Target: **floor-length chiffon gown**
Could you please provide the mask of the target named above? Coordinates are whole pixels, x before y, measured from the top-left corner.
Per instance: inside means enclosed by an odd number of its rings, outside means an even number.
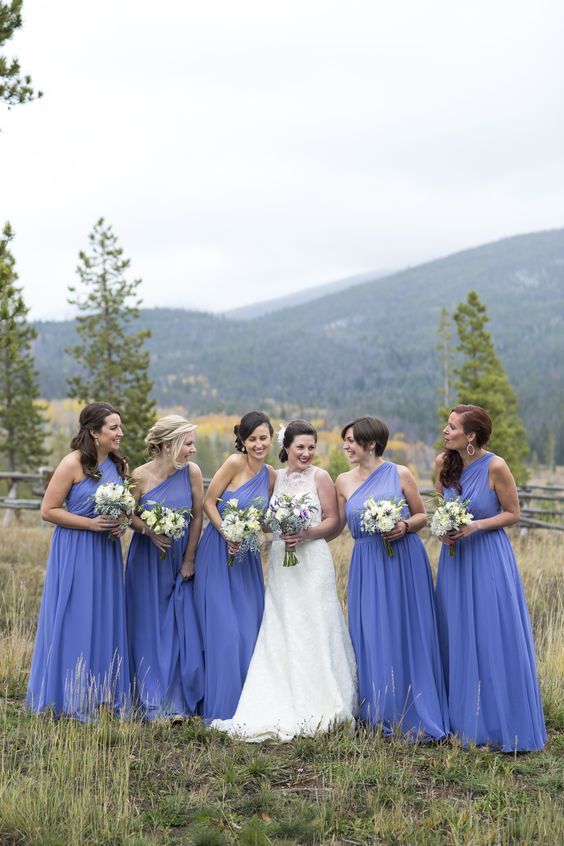
[[[213,727],[250,742],[270,740],[288,741],[297,735],[311,735],[343,722],[353,722],[357,712],[356,670],[353,649],[338,599],[333,561],[327,542],[323,538],[300,543],[295,549],[299,563],[292,567],[283,567],[285,544],[280,540],[273,540],[270,556],[264,615],[253,656],[237,709],[231,720],[214,720]],[[319,523],[322,517],[315,479],[316,468],[311,467],[302,472],[289,473],[286,469],[278,471],[274,494],[287,493],[294,495],[308,493],[316,510],[313,524]]]
[[[228,554],[226,541],[210,522],[204,531],[196,555],[194,588],[197,613],[203,640],[205,673],[204,684],[204,699],[199,711],[205,720],[230,718],[235,711],[245,679],[262,619],[264,604],[264,584],[260,552],[248,552],[240,557],[236,557],[231,567],[227,566]],[[216,506],[222,515],[228,499],[236,498],[241,509],[254,504],[266,509],[269,496],[269,471],[266,464],[257,474],[237,489],[224,491]]]
[[[41,604],[26,701],[28,708],[38,712],[51,707],[56,715],[68,715],[85,722],[95,716],[97,706],[104,704],[123,714],[129,706],[130,682],[126,635],[123,566],[120,540],[110,540],[108,533],[56,526],[53,532]],[[98,480],[88,477],[71,487],[66,500],[66,507],[69,512],[88,517],[95,517],[93,496],[99,484],[122,482],[113,460],[108,458],[98,467],[102,477]]]
[[[129,549],[126,568],[126,603],[130,666],[135,702],[140,717],[151,720],[176,715],[192,717],[203,695],[203,656],[201,638],[195,611],[192,580],[185,582],[179,573],[189,537],[190,525],[188,519],[183,538],[173,540],[164,560],[160,558],[160,551],[147,536],[135,532]],[[151,502],[158,502],[168,507],[191,509],[192,497],[189,468],[184,466],[140,498],[140,505],[151,508]]]
[[[440,641],[446,680],[451,728],[465,744],[490,745],[505,752],[541,750],[547,738],[537,676],[534,645],[529,615],[513,550],[504,528],[476,532],[456,542],[454,556],[450,557],[448,547],[442,545],[437,580],[437,599]],[[501,505],[495,491],[489,486],[489,466],[494,454],[486,453],[464,469],[460,478],[461,498],[470,500],[468,508],[476,520],[500,514]],[[444,497],[451,500],[460,494],[453,488],[445,488]]]
[[[448,711],[438,639],[435,600],[431,569],[423,544],[416,533],[410,533],[392,543],[393,557],[389,558],[382,536],[365,534],[361,527],[361,514],[367,498],[399,500],[403,497],[397,465],[384,461],[354,492],[346,503],[347,520],[354,540],[348,583],[348,607],[349,627],[356,656],[359,680],[360,720],[381,728],[385,734],[398,733],[411,740],[421,737],[427,740],[439,740],[448,733]],[[404,517],[410,517],[406,507]]]

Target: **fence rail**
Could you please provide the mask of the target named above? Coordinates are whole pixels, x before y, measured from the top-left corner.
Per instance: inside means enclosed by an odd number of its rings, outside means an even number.
[[[553,485],[531,485],[518,486],[519,501],[521,508],[520,526],[524,529],[533,528],[564,531],[564,523],[555,521],[564,516],[564,510],[557,508],[556,503],[564,502],[564,487]],[[11,471],[0,471],[0,482],[6,481],[8,486],[8,494],[0,497],[0,509],[6,509],[2,524],[7,526],[13,515],[18,517],[21,510],[40,510],[42,498],[52,474],[51,468],[42,467],[35,473]],[[27,499],[18,497],[19,484],[31,481],[34,498]],[[432,498],[436,493],[433,489],[421,488],[420,492],[427,500],[427,512],[432,513],[433,509]],[[205,477],[203,486],[207,489],[211,480]],[[545,503],[555,503],[555,507],[541,507]],[[536,502],[535,508],[531,506],[531,502]]]

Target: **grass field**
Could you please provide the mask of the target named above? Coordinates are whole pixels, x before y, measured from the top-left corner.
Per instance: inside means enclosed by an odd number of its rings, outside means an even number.
[[[541,682],[550,741],[544,752],[511,756],[480,749],[462,750],[453,740],[439,745],[408,745],[358,730],[341,729],[325,736],[298,739],[289,744],[249,746],[205,729],[197,719],[177,725],[122,722],[104,714],[97,725],[84,726],[73,721],[29,716],[22,709],[51,529],[29,525],[0,532],[0,844],[48,846],[113,846],[257,844],[559,844],[564,843],[564,610],[561,539],[546,532],[531,533],[527,538],[513,537],[533,621]],[[351,539],[345,536],[332,543],[340,593],[344,599]],[[430,560],[437,561],[438,545],[429,540]]]

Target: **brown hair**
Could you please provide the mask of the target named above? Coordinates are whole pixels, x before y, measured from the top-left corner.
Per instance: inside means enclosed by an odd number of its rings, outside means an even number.
[[[365,416],[356,419],[346,424],[341,431],[341,436],[344,441],[348,429],[352,428],[354,441],[366,449],[373,443],[376,456],[381,456],[386,448],[389,436],[389,430],[387,426],[383,421],[376,417],[370,416]]]
[[[313,426],[305,420],[297,419],[290,422],[285,428],[283,440],[283,445],[279,453],[279,460],[283,463],[288,460],[288,454],[287,450],[297,436],[301,435],[308,435],[314,437],[317,444],[317,432]]]
[[[240,423],[234,427],[235,441],[235,447],[238,452],[245,452],[244,441],[248,439],[257,427],[261,425],[266,425],[270,432],[271,437],[274,432],[270,419],[266,414],[260,411],[250,411],[241,418]]]
[[[481,449],[488,441],[492,432],[492,420],[484,409],[475,405],[458,405],[450,411],[460,416],[462,428],[465,434],[475,433],[475,444]],[[460,495],[461,491],[460,477],[464,467],[459,451],[445,448],[442,453],[443,461],[439,477],[441,483],[444,488],[454,487]]]
[[[80,461],[84,474],[88,477],[99,480],[98,459],[94,438],[90,431],[100,432],[107,417],[111,414],[117,414],[121,416],[119,411],[110,404],[105,402],[95,402],[89,404],[82,409],[79,418],[80,429],[71,441],[70,448],[80,452]],[[108,456],[115,465],[119,474],[123,479],[126,475],[127,460],[121,453],[110,451]]]

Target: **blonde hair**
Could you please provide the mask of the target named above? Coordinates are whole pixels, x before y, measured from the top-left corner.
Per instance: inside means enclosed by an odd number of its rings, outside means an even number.
[[[196,424],[191,423],[181,416],[174,414],[161,417],[150,429],[145,439],[148,454],[151,459],[158,457],[162,453],[164,444],[170,444],[170,457],[175,467],[178,469],[185,465],[177,463],[177,459],[185,439],[186,434],[193,431],[197,428]]]

